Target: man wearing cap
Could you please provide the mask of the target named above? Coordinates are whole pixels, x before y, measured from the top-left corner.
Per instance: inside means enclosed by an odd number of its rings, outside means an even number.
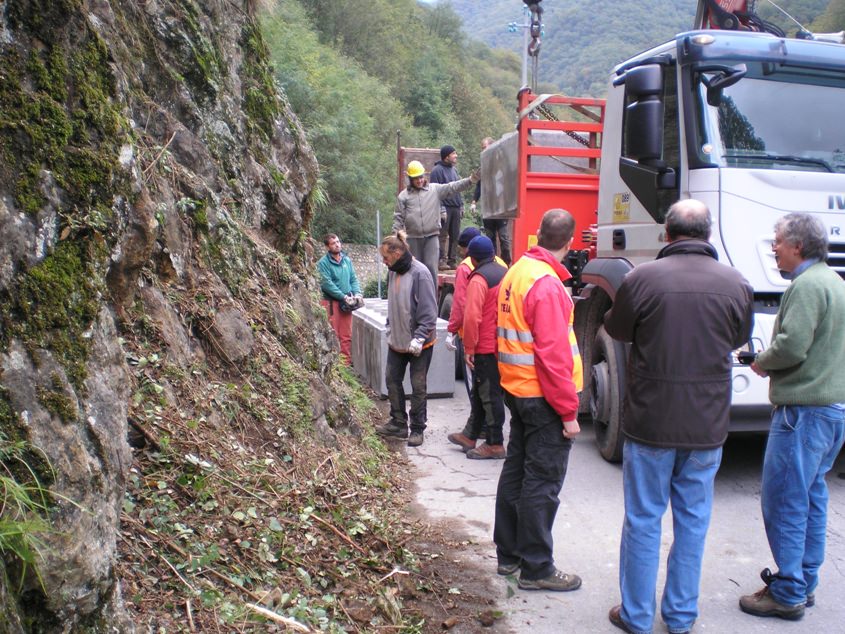
[[[461,335],[462,329],[467,280],[474,267],[470,258],[467,254],[467,248],[471,240],[481,234],[480,230],[476,227],[471,226],[464,229],[461,233],[458,240],[458,252],[462,260],[456,269],[453,296],[447,331],[447,347],[453,348],[453,340],[455,335]]]
[[[464,310],[468,278],[475,267],[472,259],[467,252],[468,245],[475,238],[481,235],[480,229],[472,226],[466,228],[462,231],[458,240],[458,250],[462,258],[466,256],[457,267],[452,303],[447,332],[446,347],[453,351],[456,347],[453,342],[456,335],[463,337]],[[478,439],[486,427],[485,412],[477,402],[472,393],[474,381],[470,381],[470,393],[471,411],[462,432],[450,433],[447,437],[449,441],[460,446],[465,453],[474,448]],[[505,263],[497,256],[494,260],[502,266],[506,267]]]
[[[425,167],[418,161],[409,161],[406,171],[409,181],[408,187],[399,193],[395,211],[392,232],[403,230],[407,233],[407,243],[413,255],[425,264],[431,273],[436,285],[439,249],[438,240],[440,228],[440,216],[441,200],[446,197],[468,189],[479,180],[479,172],[474,172],[470,177],[445,184],[428,183],[425,174]]]
[[[446,216],[439,233],[439,269],[451,269],[456,267],[456,248],[463,210],[463,200],[459,192],[441,199],[441,218],[444,211]],[[456,167],[458,156],[454,147],[447,144],[442,147],[440,151],[441,160],[437,162],[431,172],[430,178],[432,183],[445,184],[460,180]]]
[[[497,359],[497,308],[499,286],[508,269],[496,256],[492,241],[487,236],[479,236],[472,239],[467,250],[474,268],[468,279],[463,327],[463,341],[466,364],[473,372],[472,409],[478,413],[475,419],[486,421],[487,427],[486,442],[467,451],[467,457],[471,459],[504,459],[505,455],[503,432],[504,416],[504,404]]]

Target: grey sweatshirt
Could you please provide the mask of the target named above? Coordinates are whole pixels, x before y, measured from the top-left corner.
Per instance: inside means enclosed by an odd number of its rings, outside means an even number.
[[[430,273],[426,266],[414,258],[410,268],[404,275],[389,271],[388,282],[388,346],[398,352],[407,352],[412,338],[422,338],[426,345],[434,341],[436,334],[437,306],[434,284]]]
[[[469,189],[473,184],[469,177],[446,184],[430,183],[420,190],[409,186],[401,191],[397,198],[397,202],[394,215],[393,232],[404,229],[410,238],[420,238],[439,234],[440,228],[440,214],[441,200],[453,194]]]

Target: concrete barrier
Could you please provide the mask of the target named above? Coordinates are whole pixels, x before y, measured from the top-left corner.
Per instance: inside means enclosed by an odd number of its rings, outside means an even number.
[[[387,397],[385,374],[388,346],[386,331],[387,309],[387,300],[371,299],[367,298],[364,307],[353,312],[352,347],[352,363],[355,371],[382,399]],[[453,397],[455,381],[455,353],[447,349],[445,344],[447,321],[438,318],[436,329],[436,340],[427,378],[427,387],[428,397]],[[411,391],[409,374],[406,370],[404,385],[405,393],[410,395]]]

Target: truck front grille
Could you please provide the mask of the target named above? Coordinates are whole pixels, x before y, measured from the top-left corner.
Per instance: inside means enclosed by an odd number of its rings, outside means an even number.
[[[829,252],[827,262],[828,265],[833,269],[845,280],[845,243],[829,242]]]

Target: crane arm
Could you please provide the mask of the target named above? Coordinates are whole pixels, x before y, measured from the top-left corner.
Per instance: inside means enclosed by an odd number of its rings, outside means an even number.
[[[771,33],[783,37],[784,33],[778,26],[761,19],[754,11],[756,0],[699,0],[695,18],[694,29],[706,29],[739,30]]]

